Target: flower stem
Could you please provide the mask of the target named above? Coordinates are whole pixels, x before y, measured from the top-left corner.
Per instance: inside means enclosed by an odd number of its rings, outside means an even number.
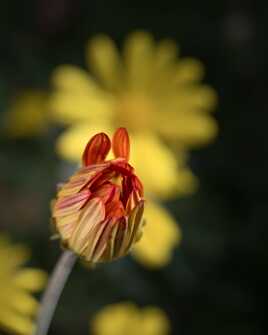
[[[59,299],[66,282],[73,267],[76,261],[77,257],[73,252],[67,250],[63,252],[58,261],[49,280],[48,285],[41,300],[39,312],[37,318],[37,324],[36,329],[34,335],[47,335],[51,322],[53,316]]]

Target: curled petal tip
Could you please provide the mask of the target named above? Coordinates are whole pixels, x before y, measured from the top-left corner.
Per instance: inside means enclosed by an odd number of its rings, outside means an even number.
[[[91,164],[96,164],[104,162],[106,157],[109,152],[111,147],[111,143],[109,137],[104,133],[98,133],[90,139],[85,149],[82,157],[83,165],[87,166]]]
[[[112,149],[115,157],[119,158],[124,158],[128,161],[129,160],[130,150],[130,142],[128,133],[126,129],[124,128],[118,128],[114,134],[112,141]]]

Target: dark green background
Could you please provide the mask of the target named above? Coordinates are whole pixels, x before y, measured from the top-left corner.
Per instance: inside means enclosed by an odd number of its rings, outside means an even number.
[[[0,120],[2,128],[9,99],[22,88],[48,88],[50,74],[56,65],[64,63],[84,64],[84,49],[86,41],[96,33],[103,32],[113,37],[120,45],[128,32],[137,29],[144,29],[152,32],[157,39],[168,37],[175,39],[179,43],[182,55],[195,57],[202,60],[207,70],[206,82],[215,87],[219,94],[219,106],[216,115],[220,128],[219,138],[207,148],[193,152],[191,156],[191,166],[200,179],[201,187],[198,193],[191,197],[172,202],[168,205],[181,224],[184,238],[181,246],[175,253],[171,264],[159,271],[148,271],[129,259],[102,266],[90,273],[78,264],[70,279],[52,325],[51,334],[88,334],[89,317],[106,304],[122,300],[132,300],[141,305],[155,304],[164,308],[171,320],[174,334],[187,335],[205,334],[210,335],[234,334],[253,335],[266,334],[266,312],[267,258],[268,254],[267,237],[268,172],[267,149],[267,66],[268,50],[267,45],[268,15],[266,2],[257,1],[163,1],[84,1],[66,0],[0,1]],[[55,186],[64,167],[54,152],[54,140],[59,130],[52,130],[41,138],[18,140],[7,139],[2,131],[0,136],[0,228],[10,231],[15,241],[27,242],[33,249],[33,265],[42,267],[50,271],[60,252],[57,242],[48,242],[49,202],[55,192]]]

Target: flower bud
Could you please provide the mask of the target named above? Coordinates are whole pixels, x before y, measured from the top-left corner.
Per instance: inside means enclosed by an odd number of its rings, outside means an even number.
[[[128,162],[130,150],[130,145],[127,131],[123,128],[119,128],[115,133],[111,142],[107,134],[99,133],[92,137],[85,148],[82,158],[83,165],[66,183],[62,185],[53,204],[52,212],[53,222],[64,246],[70,249],[89,262],[101,262],[110,261],[126,255],[133,245],[142,235],[144,201],[143,196],[143,187],[141,182],[135,174],[134,169]],[[111,160],[104,160],[112,147],[115,158]]]

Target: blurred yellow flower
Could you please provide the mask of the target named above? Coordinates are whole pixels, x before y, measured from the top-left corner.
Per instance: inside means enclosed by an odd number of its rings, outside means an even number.
[[[90,324],[90,328],[94,335],[168,335],[170,332],[170,323],[165,313],[160,309],[156,307],[151,307],[139,308],[132,303],[119,303],[112,305],[108,305],[97,314]]]
[[[34,89],[30,90],[30,89],[20,93],[11,100],[9,109],[6,114],[6,121],[5,119],[6,127],[6,131],[9,136],[14,137],[25,137],[38,135],[48,129],[49,123],[49,110],[47,107],[47,102],[48,94],[44,91]]]
[[[77,67],[69,65],[63,65],[57,68],[52,77],[55,91],[51,98],[50,108],[55,120],[70,126],[59,139],[58,146],[58,151],[64,158],[76,161],[80,160],[81,150],[85,145],[91,129],[108,133],[120,126],[126,127],[129,131],[137,148],[133,148],[132,156],[142,162],[137,170],[148,192],[158,197],[165,198],[177,191],[188,193],[195,189],[196,181],[186,164],[184,151],[189,148],[201,145],[214,138],[217,132],[217,124],[208,112],[214,108],[216,101],[216,96],[213,89],[200,83],[204,73],[203,66],[195,59],[178,59],[176,46],[172,41],[166,40],[154,43],[152,36],[145,32],[137,32],[131,34],[126,40],[121,60],[113,41],[106,36],[98,36],[90,41],[87,48],[87,59],[89,67],[96,76],[96,81],[91,77],[89,73]],[[171,143],[176,144],[179,160],[165,143]],[[156,168],[156,161],[159,178],[152,178],[151,173]]]
[[[13,334],[26,335],[31,335],[33,332],[34,326],[32,318],[37,311],[38,304],[36,299],[32,295],[33,292],[39,291],[45,286],[47,275],[41,270],[30,268],[21,268],[22,264],[26,262],[29,258],[29,251],[24,246],[18,245],[12,245],[6,236],[0,235],[0,281],[1,285],[0,296],[0,327],[5,330]]]
[[[68,127],[58,139],[57,150],[62,157],[78,163],[84,147],[89,137],[98,132],[112,133],[117,127],[124,126],[130,131],[132,145],[130,161],[134,166],[144,185],[147,199],[165,199],[175,195],[191,193],[196,190],[198,182],[187,165],[187,150],[205,144],[214,138],[217,132],[216,122],[210,114],[216,103],[216,95],[213,89],[201,83],[205,72],[202,65],[198,60],[187,58],[177,58],[178,51],[173,41],[165,40],[155,43],[152,36],[145,32],[136,32],[127,37],[121,57],[113,41],[107,36],[97,36],[88,43],[86,56],[88,65],[95,79],[88,72],[75,66],[63,65],[57,68],[51,77],[55,89],[51,96],[50,103],[51,114],[54,120]],[[151,267],[163,266],[170,260],[173,248],[177,245],[180,239],[180,232],[175,221],[164,208],[149,200],[147,215],[147,229],[154,238],[145,235],[132,254],[141,262]]]

